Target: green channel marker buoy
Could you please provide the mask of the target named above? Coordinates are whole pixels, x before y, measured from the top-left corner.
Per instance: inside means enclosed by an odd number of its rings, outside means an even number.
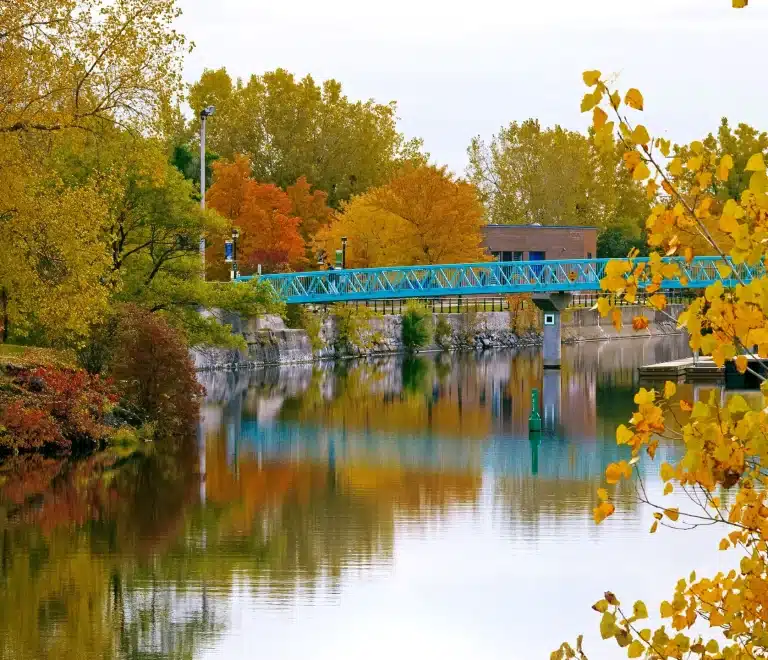
[[[529,431],[534,432],[540,432],[542,428],[542,423],[541,416],[539,413],[539,389],[533,388],[531,392],[531,412],[529,418]]]

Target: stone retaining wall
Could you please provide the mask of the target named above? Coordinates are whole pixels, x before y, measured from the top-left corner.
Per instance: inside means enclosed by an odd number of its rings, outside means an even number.
[[[402,340],[402,317],[398,315],[385,315],[369,321],[368,337],[371,348],[363,350],[356,349],[340,354],[335,349],[338,330],[334,317],[325,318],[320,333],[322,348],[313,353],[310,340],[305,330],[286,328],[283,320],[276,316],[266,316],[242,321],[236,318],[230,319],[234,330],[242,334],[248,346],[247,354],[241,351],[211,348],[193,349],[192,354],[197,370],[224,369],[240,369],[275,364],[293,364],[318,360],[400,353],[404,351]],[[596,310],[584,309],[568,310],[562,314],[562,343],[634,337],[648,337],[680,333],[674,321],[682,310],[682,305],[670,305],[666,314],[650,311],[640,306],[627,306],[622,308],[623,328],[617,332],[608,318],[600,318]],[[541,344],[541,334],[529,333],[519,337],[513,330],[509,312],[470,312],[434,315],[433,320],[443,319],[450,328],[450,336],[444,338],[442,345],[434,344],[423,350],[484,350],[494,348],[511,348]],[[650,320],[649,327],[636,333],[632,328],[632,318],[643,314]]]

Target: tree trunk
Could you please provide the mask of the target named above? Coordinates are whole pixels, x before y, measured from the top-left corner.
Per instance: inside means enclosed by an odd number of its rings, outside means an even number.
[[[2,308],[2,343],[7,343],[8,339],[9,325],[8,300],[7,291],[5,287],[0,287],[0,305]]]

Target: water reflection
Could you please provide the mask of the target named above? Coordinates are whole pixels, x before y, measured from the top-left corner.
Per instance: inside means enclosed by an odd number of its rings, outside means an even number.
[[[598,530],[589,523],[596,488],[607,463],[625,456],[613,440],[615,427],[630,415],[638,365],[648,361],[677,358],[687,352],[683,338],[589,343],[565,349],[562,371],[543,374],[539,352],[438,355],[276,368],[244,373],[208,374],[203,379],[208,392],[199,439],[125,459],[106,455],[75,463],[42,458],[16,459],[0,468],[0,658],[56,658],[252,656],[255,631],[267,657],[304,657],[312,644],[341,621],[379,612],[388,596],[372,596],[386,584],[398,589],[410,563],[423,561],[434,574],[434,606],[463,611],[479,588],[486,599],[471,606],[482,609],[519,587],[502,576],[491,587],[483,581],[483,567],[456,551],[470,544],[493,565],[505,566],[527,543],[588,546],[596,539],[619,545],[646,532],[628,486],[618,494],[618,524]],[[512,631],[484,631],[484,652],[473,657],[504,657]],[[530,392],[541,387],[545,432],[529,438]],[[306,607],[331,626],[320,630],[288,613]],[[401,602],[387,615],[404,627],[408,603]],[[308,645],[277,643],[277,631],[307,639]],[[419,635],[451,635],[424,627]],[[355,596],[369,605],[343,605]],[[552,648],[546,639],[536,651]]]

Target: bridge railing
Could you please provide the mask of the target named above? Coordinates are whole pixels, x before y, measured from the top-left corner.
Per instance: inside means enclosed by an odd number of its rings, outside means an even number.
[[[598,291],[609,259],[589,259],[522,262],[498,262],[425,266],[389,267],[265,275],[260,279],[269,283],[284,301],[300,303],[319,303],[352,300],[372,300],[410,298],[423,298],[465,295],[490,295],[506,293]],[[735,275],[722,275],[718,269],[723,263],[721,257],[698,257],[688,264],[684,259],[672,257],[664,260],[680,267],[681,275],[661,282],[664,289],[703,288],[719,280],[730,286],[737,282]],[[746,281],[765,274],[764,264],[750,267],[745,264],[729,264],[740,280]],[[649,279],[639,281],[640,288],[648,285]],[[648,259],[635,259],[636,265]]]
[[[465,296],[410,298],[399,298],[364,300],[351,300],[340,303],[357,307],[367,307],[378,313],[385,314],[402,314],[409,302],[413,300],[435,314],[445,314],[471,312],[501,312],[510,310],[509,295],[481,296],[469,295]],[[576,292],[568,308],[574,309],[593,307],[602,293],[595,291],[593,292]],[[681,290],[663,290],[669,304],[689,304],[694,297],[692,293]],[[643,305],[651,295],[639,292],[634,303],[621,299],[615,303],[620,306]],[[325,308],[332,303],[321,303],[318,307]]]

